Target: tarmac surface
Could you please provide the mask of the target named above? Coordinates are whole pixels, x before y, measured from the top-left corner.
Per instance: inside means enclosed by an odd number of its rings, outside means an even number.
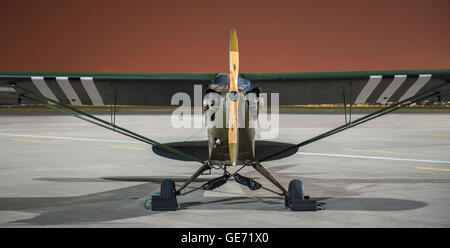
[[[223,186],[212,191],[199,190],[177,198],[182,207],[174,212],[153,212],[143,207],[144,201],[159,190],[159,182],[166,178],[174,178],[178,186],[200,166],[199,162],[183,161],[165,156],[147,145],[69,116],[52,114],[40,115],[0,115],[0,227],[236,227],[450,227],[450,114],[402,114],[385,116],[311,144],[284,158],[262,163],[285,187],[293,178],[304,181],[306,194],[325,203],[325,210],[310,212],[293,212],[284,207],[283,198],[263,189],[253,191],[231,180]],[[206,154],[206,129],[178,129],[171,127],[169,115],[127,115],[117,115],[117,124],[162,143],[178,142],[177,146],[202,155]],[[340,125],[345,121],[343,115],[331,114],[280,114],[280,133],[276,139],[258,142],[257,155],[263,155],[287,144],[295,144]],[[244,168],[241,174],[254,179],[270,189],[277,189],[251,168]],[[188,190],[199,186],[209,179],[221,175],[220,170],[213,170],[212,175],[199,177]],[[100,115],[104,120],[109,120],[109,115]]]

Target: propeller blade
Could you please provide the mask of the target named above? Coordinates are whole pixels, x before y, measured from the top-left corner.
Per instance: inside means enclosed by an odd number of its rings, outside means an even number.
[[[231,32],[230,43],[229,57],[230,73],[230,79],[228,95],[229,109],[228,136],[228,140],[230,159],[232,165],[235,166],[237,161],[239,144],[238,141],[239,140],[238,135],[239,135],[238,128],[238,118],[239,94],[238,84],[239,66],[239,56],[237,35],[236,30],[233,29]]]

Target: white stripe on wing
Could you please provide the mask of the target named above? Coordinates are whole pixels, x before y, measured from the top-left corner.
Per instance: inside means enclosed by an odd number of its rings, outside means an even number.
[[[382,76],[380,75],[372,75],[364,87],[361,91],[356,100],[355,99],[355,104],[364,103],[365,103],[368,98],[373,91],[380,82],[382,80]]]
[[[417,80],[404,94],[399,100],[400,101],[404,100],[408,98],[412,97],[417,94],[418,91],[430,80],[432,75],[430,74],[420,74],[418,79]]]
[[[55,101],[59,101],[58,100],[54,94],[48,86],[44,79],[44,77],[36,77],[32,76],[31,79],[34,84],[38,90],[39,90],[42,95]],[[50,100],[49,103],[51,103]]]
[[[71,85],[69,81],[68,77],[56,77],[56,80],[58,84],[66,96],[69,100],[70,104],[78,105],[82,105],[82,104],[78,96]]]
[[[388,102],[390,98],[398,89],[405,81],[407,77],[407,75],[395,75],[393,80],[388,86],[385,90],[380,96],[377,101],[377,103]]]
[[[82,84],[89,96],[94,106],[95,105],[104,105],[103,101],[100,95],[98,90],[95,85],[92,77],[81,77],[80,79]]]

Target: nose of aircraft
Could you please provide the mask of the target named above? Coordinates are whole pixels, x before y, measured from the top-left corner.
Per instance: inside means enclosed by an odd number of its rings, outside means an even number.
[[[238,117],[239,105],[239,100],[240,96],[238,91],[232,91],[228,93],[229,110],[228,125],[228,140],[230,159],[232,165],[235,166],[238,157],[239,139]]]

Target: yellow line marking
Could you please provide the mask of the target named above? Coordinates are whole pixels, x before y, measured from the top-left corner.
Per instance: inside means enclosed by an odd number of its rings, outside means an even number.
[[[442,134],[429,134],[429,136],[436,137],[442,137],[446,135]]]
[[[345,151],[362,152],[367,152],[380,153],[384,153],[393,154],[396,152],[381,150],[373,150],[369,149],[365,150],[357,149],[350,149],[344,148],[341,150]]]
[[[416,169],[427,170],[439,171],[443,171],[450,172],[450,169],[441,169],[431,168],[419,167],[415,167]]]
[[[33,140],[19,139],[11,139],[14,141],[27,142],[38,143],[41,141],[37,140]]]
[[[111,148],[118,148],[125,149],[140,150],[145,150],[145,148],[141,147],[136,147],[122,146],[110,145]]]
[[[128,139],[129,137],[122,135],[112,135],[113,138],[122,139]]]

